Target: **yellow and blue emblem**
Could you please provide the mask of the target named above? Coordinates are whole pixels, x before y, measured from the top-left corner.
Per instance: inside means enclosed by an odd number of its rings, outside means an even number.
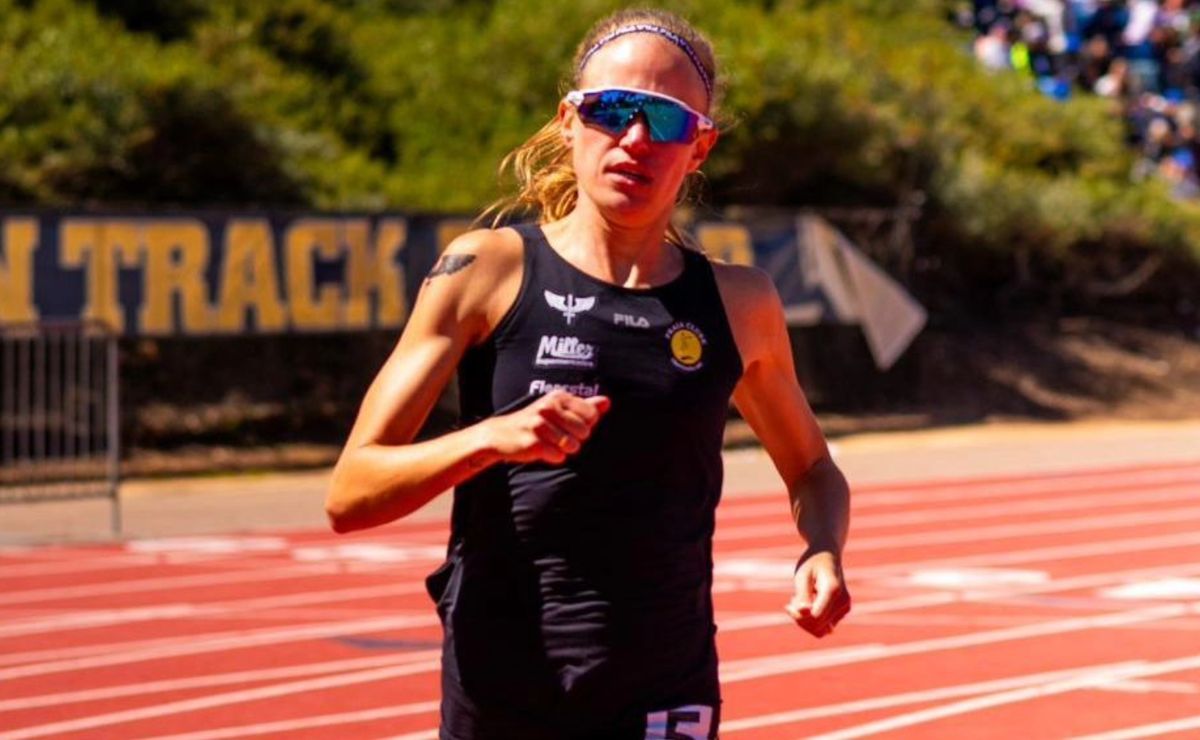
[[[703,365],[703,354],[707,341],[702,331],[692,323],[680,321],[673,324],[667,329],[666,334],[671,354],[671,363],[683,371],[692,371],[697,370]]]

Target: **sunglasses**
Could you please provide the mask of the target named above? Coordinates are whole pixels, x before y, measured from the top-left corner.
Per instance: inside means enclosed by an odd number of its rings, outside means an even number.
[[[584,123],[598,127],[613,135],[622,135],[639,116],[643,117],[650,132],[651,141],[663,143],[691,143],[699,132],[714,129],[713,121],[681,101],[665,95],[627,88],[605,88],[586,90],[572,90],[566,96],[564,100],[574,106]]]

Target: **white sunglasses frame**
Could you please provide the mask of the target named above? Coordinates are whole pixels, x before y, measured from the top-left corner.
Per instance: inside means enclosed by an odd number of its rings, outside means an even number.
[[[612,91],[619,91],[639,94],[668,101],[679,106],[689,113],[697,117],[697,135],[704,132],[714,130],[716,126],[712,119],[696,110],[681,100],[665,94],[637,88],[617,86],[605,86],[605,87],[571,90],[563,98],[564,102],[571,104],[577,111],[587,95]]]

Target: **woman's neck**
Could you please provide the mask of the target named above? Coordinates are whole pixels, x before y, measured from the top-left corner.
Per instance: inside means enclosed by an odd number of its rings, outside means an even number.
[[[664,239],[670,214],[656,223],[633,226],[615,224],[600,217],[582,204],[561,220],[544,226],[544,231],[551,246],[576,267],[598,279],[625,287],[642,288],[664,284],[679,274],[683,264],[682,255]]]

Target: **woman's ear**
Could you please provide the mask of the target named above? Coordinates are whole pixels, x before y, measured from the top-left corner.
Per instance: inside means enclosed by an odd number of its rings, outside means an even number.
[[[575,118],[573,107],[562,101],[558,107],[556,118],[559,124],[560,134],[564,144],[568,147],[572,146],[574,135],[572,128],[572,123]]]
[[[701,132],[693,143],[693,148],[692,157],[688,171],[693,172],[699,169],[706,159],[718,140],[718,130],[714,128]]]

